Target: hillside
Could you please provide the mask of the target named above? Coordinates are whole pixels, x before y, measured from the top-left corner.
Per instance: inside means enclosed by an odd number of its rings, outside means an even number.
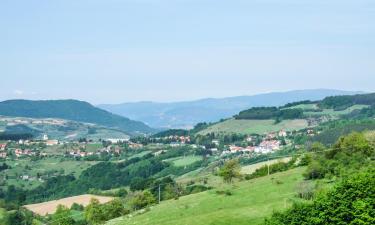
[[[140,225],[191,225],[222,224],[251,225],[262,224],[264,218],[271,215],[274,210],[284,209],[292,205],[293,200],[298,200],[295,196],[295,188],[297,184],[303,180],[301,175],[305,168],[299,168],[285,172],[276,174],[269,177],[265,177],[238,183],[233,187],[228,186],[233,192],[231,196],[223,195],[219,194],[214,190],[186,196],[182,197],[177,200],[171,200],[163,202],[159,205],[152,207],[150,211],[143,214],[128,216],[109,221],[107,225],[123,225],[127,224]],[[275,181],[282,181],[279,184]]]
[[[362,119],[375,117],[375,94],[370,94],[347,95],[341,96],[329,96],[320,101],[311,101],[307,100],[293,103],[289,103],[281,107],[254,107],[244,110],[233,116],[234,118],[210,125],[198,134],[217,133],[230,133],[253,134],[262,134],[268,132],[278,131],[282,129],[289,131],[298,130],[319,125],[323,122],[332,121],[340,119],[353,119],[358,118]]]
[[[127,118],[117,115],[111,113],[93,106],[86,102],[75,100],[49,100],[41,101],[19,100],[10,100],[6,101],[0,102],[0,115],[12,117],[44,118],[57,118],[81,122],[87,123],[91,123],[112,128],[115,128],[130,134],[147,133],[151,133],[155,130],[141,122],[131,120]]]
[[[17,141],[17,137],[24,135],[37,139],[42,139],[43,135],[47,134],[50,139],[54,139],[66,141],[71,140],[76,140],[80,138],[86,138],[89,140],[95,140],[113,138],[126,139],[130,137],[126,132],[115,129],[97,125],[95,124],[78,122],[74,121],[59,119],[38,119],[19,117],[8,117],[0,116],[0,139],[12,139],[13,136]],[[4,136],[9,138],[3,138]]]
[[[303,90],[284,92],[276,92],[251,96],[243,96],[224,98],[212,98],[193,101],[165,103],[149,102],[143,102],[116,104],[112,105],[108,104],[99,105],[98,107],[123,116],[136,120],[142,121],[153,127],[176,128],[190,128],[200,122],[215,122],[221,119],[232,116],[242,110],[258,106],[280,106],[292,102],[304,100],[320,100],[328,96],[355,94],[356,92],[352,92],[336,90],[320,89],[314,90]]]

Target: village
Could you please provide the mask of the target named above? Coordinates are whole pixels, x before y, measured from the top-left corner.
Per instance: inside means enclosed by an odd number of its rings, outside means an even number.
[[[48,135],[44,134],[42,140],[27,140],[9,141],[0,144],[0,158],[5,159],[11,157],[19,158],[22,157],[30,157],[34,156],[43,157],[62,155],[66,157],[83,158],[98,155],[105,154],[116,157],[121,155],[125,151],[142,151],[147,150],[148,146],[157,146],[158,149],[163,148],[166,150],[186,146],[195,149],[202,149],[210,151],[214,155],[218,155],[222,156],[240,153],[247,157],[250,155],[268,154],[280,150],[285,146],[289,146],[293,144],[292,136],[296,135],[296,133],[281,130],[277,132],[272,132],[262,135],[251,135],[245,136],[243,140],[239,143],[224,143],[219,139],[208,139],[209,143],[203,144],[197,143],[196,139],[189,136],[184,136],[172,135],[160,138],[149,138],[142,143],[138,140],[110,138],[99,142],[84,139],[73,141],[62,141],[54,139],[49,139]],[[309,136],[314,136],[314,130],[308,129],[299,133]],[[52,148],[56,151],[51,151]]]

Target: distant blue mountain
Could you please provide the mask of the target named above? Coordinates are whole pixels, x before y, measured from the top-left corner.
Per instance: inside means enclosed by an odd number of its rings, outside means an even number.
[[[284,92],[277,92],[248,96],[243,96],[223,98],[211,98],[191,101],[167,103],[147,102],[141,102],[117,104],[107,104],[99,105],[98,107],[119,115],[144,122],[152,127],[165,128],[186,128],[191,127],[197,123],[202,122],[214,122],[234,115],[241,111],[252,107],[261,106],[280,106],[292,102],[306,100],[311,100],[313,101],[320,100],[328,96],[347,95],[357,94],[363,92],[358,92],[324,89],[313,89],[311,90],[300,90]]]

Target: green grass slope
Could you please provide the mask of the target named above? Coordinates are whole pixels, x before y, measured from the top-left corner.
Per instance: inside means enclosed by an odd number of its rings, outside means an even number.
[[[306,120],[302,119],[288,120],[284,120],[279,123],[275,124],[275,120],[239,120],[231,119],[220,123],[212,125],[198,133],[203,135],[209,133],[230,133],[253,134],[262,134],[275,131],[278,131],[282,129],[289,131],[295,130],[299,130],[308,127],[308,123]]]
[[[217,194],[215,189],[208,191],[183,197],[178,200],[171,200],[163,202],[159,205],[152,207],[151,210],[142,214],[128,216],[120,218],[107,222],[108,225],[207,225],[253,225],[262,224],[264,218],[270,216],[274,210],[282,210],[290,206],[295,198],[295,187],[303,179],[301,174],[306,169],[302,168],[298,168],[286,172],[275,174],[271,176],[237,183],[232,188],[233,195],[229,196]],[[217,187],[224,190],[230,186]]]

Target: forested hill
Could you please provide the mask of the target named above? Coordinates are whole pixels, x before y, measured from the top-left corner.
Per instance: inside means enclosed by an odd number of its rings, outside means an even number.
[[[45,100],[41,101],[21,100],[9,100],[7,101],[0,102],[0,115],[6,116],[17,117],[44,118],[58,118],[81,122],[96,124],[121,130],[130,134],[143,133],[153,133],[154,129],[141,122],[131,120],[127,118],[117,115],[111,113],[93,106],[87,102],[75,100]]]
[[[373,116],[375,112],[375,93],[368,94],[344,95],[327,97],[320,101],[311,101],[307,100],[298,102],[289,103],[281,107],[255,107],[242,111],[237,115],[233,116],[237,119],[245,119],[249,120],[254,119],[262,120],[271,119],[299,119],[305,117],[304,112],[314,112],[324,114],[324,110],[330,109],[334,112],[332,113],[346,110],[354,106],[361,106],[358,110],[354,110],[346,117],[353,117],[361,115],[369,117]]]

